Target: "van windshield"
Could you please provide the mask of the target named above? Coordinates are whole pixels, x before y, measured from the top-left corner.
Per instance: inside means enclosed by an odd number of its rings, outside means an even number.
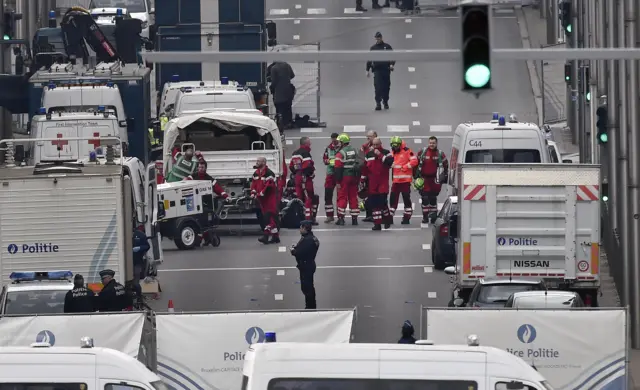
[[[241,94],[222,94],[212,95],[185,95],[179,105],[179,110],[178,114],[185,111],[221,109],[251,109],[255,108],[247,95]]]
[[[467,151],[465,157],[465,163],[541,163],[541,158],[539,150],[533,149],[489,149],[487,150],[477,150]]]
[[[56,113],[73,112],[92,113],[97,112],[97,106],[55,106],[47,108],[47,113]],[[117,118],[118,114],[117,109],[113,106],[104,106],[106,111],[113,113]]]
[[[45,314],[55,314],[64,312],[64,301],[67,290],[35,290],[31,291],[18,291],[8,292],[4,310],[4,314],[9,315],[22,315]]]
[[[89,6],[89,9],[102,8],[126,8],[128,13],[141,13],[146,12],[146,8],[143,0],[92,0]]]
[[[238,131],[227,131],[213,125],[198,121],[183,130],[183,134],[186,143],[191,143],[195,145],[195,150],[204,152],[225,151],[259,150],[270,149],[276,149],[271,135],[260,136],[256,128],[250,126]],[[258,142],[263,141],[264,145]]]

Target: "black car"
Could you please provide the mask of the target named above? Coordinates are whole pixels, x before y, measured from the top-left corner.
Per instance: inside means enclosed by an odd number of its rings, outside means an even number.
[[[543,280],[535,279],[502,279],[482,279],[478,280],[469,297],[466,307],[485,308],[500,307],[504,307],[511,295],[515,293],[527,291],[534,291],[547,290]]]
[[[458,196],[451,196],[446,201],[439,212],[433,226],[431,250],[432,261],[435,268],[441,270],[448,266],[456,265],[456,252],[457,232],[451,230],[457,230],[458,200]]]

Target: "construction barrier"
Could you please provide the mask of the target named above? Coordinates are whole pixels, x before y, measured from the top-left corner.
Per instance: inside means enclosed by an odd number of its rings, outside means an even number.
[[[464,344],[470,334],[478,336],[480,345],[499,348],[518,356],[538,370],[555,390],[606,389],[611,390],[626,389],[627,380],[628,336],[627,311],[623,308],[546,310],[439,308],[429,308],[421,307],[420,336],[437,344]]]

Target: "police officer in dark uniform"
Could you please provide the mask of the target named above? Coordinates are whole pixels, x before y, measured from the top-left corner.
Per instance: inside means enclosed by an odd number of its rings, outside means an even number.
[[[64,313],[86,313],[95,311],[95,295],[93,291],[85,287],[83,276],[77,273],[74,278],[74,288],[66,293],[64,304]]]
[[[115,311],[122,311],[133,306],[132,296],[126,291],[125,287],[114,279],[115,271],[108,269],[99,272],[102,281],[103,287],[98,296],[98,302],[97,309],[102,312]]]
[[[413,336],[415,332],[415,330],[412,324],[409,320],[406,320],[403,324],[401,332],[402,336],[398,342],[398,344],[415,344],[416,340]]]
[[[369,61],[366,65],[367,77],[370,77],[370,72],[373,71],[374,75],[374,81],[375,99],[376,105],[375,110],[378,111],[382,109],[381,102],[383,103],[385,109],[389,109],[390,76],[391,73],[394,69],[395,61]],[[384,50],[393,50],[391,46],[383,41],[382,33],[376,32],[375,36],[376,42],[370,49],[371,51]]]
[[[312,231],[313,221],[309,220],[305,220],[300,223],[300,230],[301,238],[297,244],[291,246],[290,250],[291,254],[295,257],[300,274],[301,289],[305,297],[305,309],[317,309],[314,282],[314,276],[316,269],[316,265],[315,260],[320,244],[317,238]]]

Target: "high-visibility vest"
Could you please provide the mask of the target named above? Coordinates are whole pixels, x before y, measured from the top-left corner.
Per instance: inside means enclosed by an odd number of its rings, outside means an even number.
[[[153,128],[149,128],[148,130],[150,143],[152,146],[156,146],[162,143],[162,140],[155,138],[154,130]],[[160,116],[159,121],[160,119],[160,131],[164,132],[166,128],[167,124],[169,120],[166,116]]]
[[[394,160],[393,165],[393,183],[408,183],[412,182],[413,178],[413,170],[418,164],[417,157],[413,155],[411,150],[407,148],[403,148],[399,151],[393,153]]]
[[[185,156],[180,156],[176,162],[173,166],[169,175],[166,180],[168,182],[178,182],[195,173],[197,165],[197,161],[193,158],[190,162],[183,157]]]
[[[343,169],[343,176],[359,176],[359,172],[357,172],[357,167],[358,157],[357,153],[355,149],[349,145],[344,145],[339,151],[342,157]]]
[[[328,166],[327,167],[327,175],[333,175],[334,173],[335,158],[337,151],[337,150],[331,147],[327,147],[326,151],[327,155],[328,158],[330,162]]]

